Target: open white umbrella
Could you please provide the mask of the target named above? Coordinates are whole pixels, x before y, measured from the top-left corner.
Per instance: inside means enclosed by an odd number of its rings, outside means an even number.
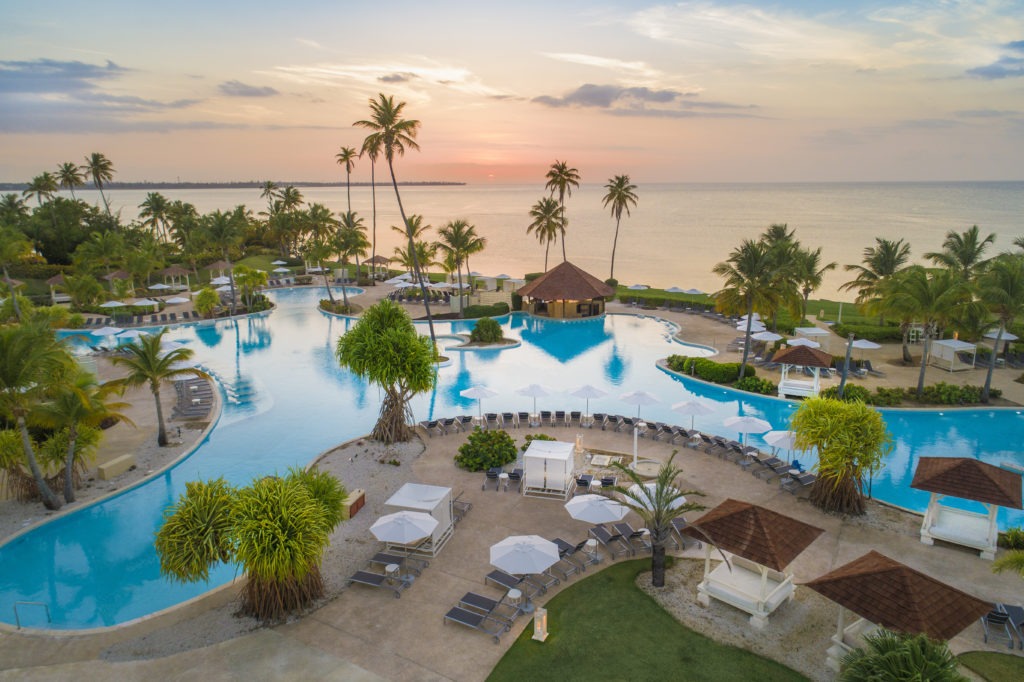
[[[691,295],[702,295],[705,293],[704,292],[700,290],[695,288],[692,288],[682,292]]]
[[[272,272],[280,274],[290,273],[291,271],[289,268],[285,267],[275,267]]]
[[[286,261],[284,261],[279,259],[271,262],[271,265],[279,266],[284,265],[286,265]]]
[[[211,285],[221,285],[230,284],[231,280],[228,276],[220,276],[219,277],[211,279],[210,282]]]
[[[123,307],[127,305],[126,303],[120,301],[114,300],[110,300],[112,301],[107,301],[99,305],[99,307],[104,308],[112,308]]]
[[[772,342],[777,341],[783,338],[783,336],[771,331],[764,331],[752,334],[752,338],[759,341],[768,342]]]
[[[661,401],[656,395],[641,390],[624,393],[620,396],[620,400],[629,404],[637,406],[637,418],[640,419],[640,407],[660,403]]]
[[[411,544],[430,536],[438,525],[438,520],[429,514],[423,512],[403,511],[405,510],[382,516],[375,521],[370,528],[370,532],[380,541],[401,544]]]
[[[679,414],[691,416],[691,430],[693,430],[695,416],[705,416],[714,413],[715,409],[703,402],[695,401],[686,401],[673,404],[671,409]]]
[[[771,430],[771,424],[765,420],[751,416],[735,416],[727,418],[723,421],[723,425],[728,428],[739,432],[743,438],[744,443],[746,434],[751,433],[762,433]]]
[[[592,398],[597,399],[609,395],[606,391],[588,384],[586,384],[571,392],[570,395],[578,398],[582,398],[586,400],[586,415],[589,419],[589,400]]]
[[[231,292],[231,287],[228,283],[223,285],[219,286],[214,290],[221,293]]]
[[[166,290],[171,288],[171,286],[164,283],[157,283],[147,287],[151,290]]]
[[[169,305],[178,305],[187,303],[191,300],[184,297],[177,296],[165,299],[165,303]]]
[[[533,414],[537,414],[536,405],[536,399],[539,397],[546,397],[550,395],[550,392],[542,386],[538,384],[531,384],[516,390],[517,394],[533,398]]]
[[[633,503],[637,503],[649,511],[653,511],[656,505],[657,482],[649,482],[642,485],[634,484],[627,490],[630,494],[636,497],[632,497],[628,500]],[[676,509],[686,504],[686,499],[683,495],[673,499],[669,507],[672,509]],[[670,496],[679,493],[676,488],[669,487],[665,492]]]
[[[686,293],[686,291],[680,287],[674,286],[665,290],[666,293]]]
[[[563,505],[573,519],[595,524],[619,522],[628,514],[629,509],[617,501],[603,495],[591,494],[577,495]]]
[[[639,284],[629,285],[628,289],[634,291],[641,291],[649,289],[648,285]]]
[[[95,336],[114,336],[121,333],[125,330],[117,327],[109,326],[105,326],[91,331],[91,334]]]
[[[137,329],[128,329],[118,334],[117,339],[135,340],[142,336],[148,335],[148,333],[144,331]]]
[[[758,312],[753,312],[749,317],[756,321],[761,320],[761,316]],[[748,319],[748,315],[744,315],[739,318],[740,321],[744,322]]]
[[[510,536],[490,547],[490,563],[497,568],[511,574],[534,574],[543,572],[559,560],[558,546],[552,542],[536,535],[523,535],[519,536]]]
[[[750,323],[750,327],[749,331],[752,333],[757,333],[767,331],[765,325],[755,319],[754,321]],[[746,322],[742,322],[736,326],[736,330],[745,333],[748,331]]]
[[[503,273],[501,274],[496,275],[495,279],[511,279],[511,276]]]
[[[1018,340],[1018,336],[1007,330],[1004,330],[1001,339],[1004,341],[1013,341]],[[984,333],[984,338],[989,339],[994,341],[998,335],[998,329],[992,329]],[[856,347],[856,341],[854,347]]]
[[[786,342],[789,347],[804,346],[811,348],[820,348],[821,344],[812,340],[800,337],[788,339]]]
[[[146,298],[137,300],[132,303],[133,306],[155,306],[160,305],[158,301]]]
[[[791,453],[795,450],[796,432],[789,430],[785,431],[770,431],[762,436],[763,440],[770,445],[776,450],[785,450]]]
[[[416,287],[416,285],[410,282],[404,280],[400,280],[393,286],[397,289],[403,289],[407,288]]]
[[[482,418],[482,399],[496,396],[498,393],[483,386],[476,386],[460,391],[460,396],[478,400],[478,412],[480,417]]]
[[[866,339],[857,339],[852,342],[851,347],[855,349],[864,350],[876,350],[881,348],[881,345]]]

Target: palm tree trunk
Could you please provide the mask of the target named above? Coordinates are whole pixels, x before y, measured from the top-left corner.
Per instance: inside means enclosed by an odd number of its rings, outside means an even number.
[[[19,304],[17,300],[17,296],[10,278],[6,264],[3,264],[3,271],[5,282],[8,288],[16,318],[18,319],[19,323],[22,322],[22,316]]]
[[[458,290],[459,302],[459,314],[460,318],[464,318],[463,305],[464,300],[463,297],[463,290],[462,286],[463,282],[461,270],[461,266],[457,266],[457,277],[459,286]]]
[[[350,182],[350,173],[346,168],[346,176],[347,196],[347,200],[348,212],[351,213],[351,205]]]
[[[548,270],[548,260],[550,244],[550,241],[545,241],[545,251],[544,272],[546,273]]]
[[[371,184],[372,206],[372,256],[374,268],[376,268],[376,209],[375,186],[375,162],[371,157]],[[372,277],[371,282],[372,286],[376,286],[376,277]]]
[[[563,257],[563,262],[567,261],[565,242],[566,228],[567,226],[565,216],[564,196],[564,192],[560,192],[560,203],[561,209],[560,213],[561,219],[561,237]]]
[[[749,354],[750,342],[750,335],[753,319],[753,301],[751,298],[748,303],[746,330],[744,340],[744,348],[738,380],[742,380],[745,374],[745,370]]]
[[[155,400],[158,425],[158,445],[161,447],[167,446],[168,442],[164,420],[161,401],[159,384],[151,385],[151,390]]]
[[[68,447],[65,458],[65,475],[63,495],[66,503],[71,503],[75,501],[74,487],[73,482],[73,476],[75,449],[77,438],[77,428],[73,421],[69,426],[69,440]]]
[[[43,500],[44,506],[50,510],[57,510],[61,508],[62,504],[59,499],[50,488],[46,482],[39,467],[31,442],[24,416],[19,414],[16,419],[21,436],[24,453],[37,488]]]
[[[231,300],[231,314],[233,317],[236,313],[237,306],[236,301],[236,291],[232,265],[229,259],[227,247],[223,251],[224,259],[228,266],[229,273]]]
[[[325,284],[328,294],[329,300],[333,308],[334,300],[333,295],[331,290],[330,285],[328,274],[325,270],[323,274],[325,280]],[[345,302],[347,308],[347,299],[346,297]],[[343,298],[345,294],[343,287]]]
[[[389,157],[388,163],[394,189],[399,207],[401,217],[406,230],[408,241],[408,246],[416,278],[417,278],[423,298],[432,346],[435,350],[437,345],[429,301],[425,285],[420,268],[418,258],[412,236],[400,197],[392,162]]]
[[[983,389],[981,397],[981,402],[987,404],[990,400],[990,390],[997,353],[1002,339],[1005,327],[1005,321],[1000,320],[1000,324],[993,347],[993,353],[987,370],[985,383]]]
[[[665,563],[666,553],[665,546],[660,543],[655,543],[652,547],[652,556],[651,560],[652,576],[652,587],[664,587],[665,583]]]
[[[103,191],[103,187],[101,182],[97,182],[97,187],[100,192],[102,200],[104,204],[106,213],[107,213],[108,217],[111,217],[110,207],[108,202]]]
[[[616,227],[614,236],[613,241],[613,248],[611,256],[610,279],[614,279],[614,265],[617,246],[617,240],[619,232],[620,223],[621,217],[619,216],[616,220]]]
[[[923,394],[924,384],[927,365],[931,342],[931,333],[926,325],[922,348],[922,356],[916,394],[919,399]]]

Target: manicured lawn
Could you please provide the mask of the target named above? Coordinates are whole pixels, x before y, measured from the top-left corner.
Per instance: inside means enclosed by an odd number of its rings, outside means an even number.
[[[532,640],[533,628],[531,623],[499,662],[488,679],[492,681],[553,680],[698,680],[756,680],[760,682],[807,679],[800,674],[777,663],[740,649],[719,644],[680,624],[634,584],[636,575],[650,567],[649,559],[619,563],[580,580],[556,596],[547,604],[549,636],[544,644]]]
[[[961,665],[980,675],[985,679],[994,682],[1018,680],[1024,679],[1024,657],[1000,653],[978,651],[964,653],[958,657]]]

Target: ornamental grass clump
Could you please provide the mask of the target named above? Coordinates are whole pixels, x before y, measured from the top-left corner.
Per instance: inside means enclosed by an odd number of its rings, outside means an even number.
[[[488,317],[483,317],[477,321],[470,335],[471,342],[488,344],[500,342],[503,338],[502,328],[499,323],[492,318]]]

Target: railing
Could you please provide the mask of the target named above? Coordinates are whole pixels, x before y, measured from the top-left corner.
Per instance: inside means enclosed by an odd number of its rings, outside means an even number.
[[[27,601],[16,601],[13,607],[17,628],[21,630],[20,617],[18,610],[18,605],[27,606],[42,606],[45,610],[47,619],[47,623],[52,623],[50,611],[48,606],[45,602]]]

